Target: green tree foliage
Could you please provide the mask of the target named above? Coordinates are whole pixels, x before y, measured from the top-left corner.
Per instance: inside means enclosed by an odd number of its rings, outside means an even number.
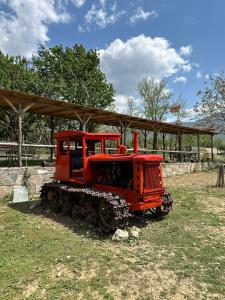
[[[143,110],[142,112],[145,117],[152,120],[157,121],[162,121],[166,119],[166,117],[170,112],[170,108],[175,105],[180,105],[181,109],[179,113],[177,113],[177,119],[179,123],[184,114],[185,102],[181,99],[181,95],[175,102],[173,98],[173,93],[170,92],[165,81],[163,80],[157,81],[152,79],[145,78],[138,83],[138,91],[142,101],[143,106]],[[153,149],[156,149],[157,145],[157,139],[158,135],[157,132],[154,132],[153,145]]]
[[[129,116],[134,116],[139,117],[141,115],[141,111],[136,102],[134,98],[130,97],[127,100],[127,109],[126,114],[131,115]]]
[[[82,105],[105,108],[113,104],[114,90],[112,84],[107,82],[105,76],[100,69],[100,60],[96,50],[87,50],[81,45],[76,45],[70,48],[59,45],[49,49],[41,45],[36,56],[33,56],[31,61],[26,60],[25,58],[8,56],[0,52],[0,87],[31,93],[37,95],[63,100]],[[41,136],[46,142],[46,134],[49,135],[50,118],[46,117],[37,116],[25,113],[23,123],[23,130],[24,140],[35,141],[40,141]],[[0,133],[1,139],[6,139],[17,140],[17,122],[15,113],[11,111],[0,111],[0,125],[5,126],[0,128]],[[54,126],[58,128],[67,128],[72,129],[78,123],[71,121],[59,120],[55,119]],[[43,127],[47,127],[46,131],[36,129]]]
[[[195,110],[198,114],[198,118],[201,120],[197,123],[210,127],[209,126],[213,127],[222,132],[224,132],[225,128],[225,77],[224,72],[219,73],[221,74],[210,75],[208,84],[204,91],[199,91],[197,95],[201,97],[201,101],[195,105]]]
[[[24,58],[20,57],[21,56],[13,57],[8,55],[4,55],[0,50],[0,87],[5,88],[26,92],[31,92],[36,91],[38,83],[38,79],[36,74],[30,69],[30,62]]]
[[[11,89],[30,93],[35,92],[38,85],[38,79],[37,75],[30,68],[30,64],[28,60],[19,56],[15,57],[4,55],[0,50],[0,87],[3,88]],[[10,110],[0,110],[0,135],[1,139],[8,140],[17,140],[18,133],[17,128],[17,121],[16,116],[14,112]],[[24,116],[23,129],[23,134],[26,138],[29,132],[31,124],[35,122],[38,118],[34,115],[27,114]]]
[[[138,91],[141,97],[143,103],[144,111],[144,115],[148,118],[157,121],[162,121],[164,120],[166,115],[169,113],[169,109],[172,105],[173,104],[172,99],[173,94],[168,90],[166,83],[164,80],[158,81],[156,81],[152,79],[145,78],[139,82],[138,85]]]
[[[40,47],[37,56],[33,56],[32,65],[33,70],[37,73],[41,83],[39,94],[58,99],[64,99],[70,102],[94,107],[105,108],[113,103],[114,90],[112,84],[107,82],[105,76],[100,69],[100,60],[96,50],[87,50],[81,45],[76,45],[71,48],[68,47],[64,48],[61,44],[52,48],[46,48],[43,46]]]

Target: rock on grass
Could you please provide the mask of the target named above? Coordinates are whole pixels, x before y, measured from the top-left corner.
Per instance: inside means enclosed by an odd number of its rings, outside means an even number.
[[[129,239],[129,235],[128,231],[119,229],[117,229],[112,237],[112,240],[117,242],[122,241],[124,241]]]

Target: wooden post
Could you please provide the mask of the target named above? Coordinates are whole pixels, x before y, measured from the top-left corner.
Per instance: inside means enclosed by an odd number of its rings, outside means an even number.
[[[21,103],[20,101],[19,107],[18,114],[17,112],[18,124],[18,166],[21,167],[22,167],[22,116]]]
[[[82,131],[86,131],[86,123],[84,122],[82,122],[81,126],[82,124]]]
[[[162,135],[163,143],[163,156],[165,160],[165,155],[166,157],[165,152],[165,135],[164,131]]]
[[[179,162],[182,162],[183,160],[183,156],[181,152],[182,152],[182,133],[178,132],[178,142],[179,150],[180,152],[178,158],[179,156]]]
[[[216,186],[219,187],[224,187],[224,164],[222,164],[219,166],[219,170],[217,180]]]
[[[53,143],[54,139],[54,118],[52,115],[50,118],[50,131],[51,129],[50,136],[50,144],[53,145],[54,141]],[[53,161],[53,156],[54,150],[52,146],[50,149],[50,160]]]
[[[83,118],[77,113],[75,113],[80,123],[80,130],[82,131],[86,131],[86,126],[88,122],[91,118],[92,115],[91,114],[88,116],[84,116]]]
[[[123,144],[123,127],[121,125],[120,130],[121,135],[120,140],[120,144]]]
[[[21,167],[22,167],[22,144],[23,140],[22,127],[22,120],[23,114],[31,108],[34,104],[35,103],[30,103],[29,105],[24,108],[22,108],[22,103],[20,99],[19,104],[18,110],[7,98],[3,98],[13,110],[17,115],[18,127],[18,166]]]
[[[127,146],[127,129],[130,125],[131,124],[129,121],[129,123],[125,121],[124,122],[120,121],[121,127],[121,135],[122,133],[121,140],[123,135],[123,142],[122,142],[124,146]]]
[[[146,130],[144,130],[144,148],[147,149],[147,134],[148,134]]]
[[[154,135],[153,142],[154,144],[154,138],[155,140],[155,149],[153,149],[157,151],[154,153],[158,154],[158,130],[156,130],[158,129],[154,130]]]
[[[211,160],[213,163],[214,159],[214,151],[213,153],[214,148],[213,137],[213,133],[211,136]]]
[[[123,142],[124,146],[127,146],[127,126],[124,126],[123,137]]]
[[[200,156],[200,136],[198,133],[197,137],[197,141],[198,153],[198,161],[199,163],[201,159]]]

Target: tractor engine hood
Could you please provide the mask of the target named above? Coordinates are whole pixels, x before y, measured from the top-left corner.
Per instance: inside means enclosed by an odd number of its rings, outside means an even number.
[[[163,161],[163,157],[161,155],[149,154],[135,154],[125,155],[115,154],[111,155],[107,154],[97,154],[86,158],[90,161],[124,161],[143,162],[149,163],[147,162],[161,162]]]
[[[133,160],[135,162],[152,162],[154,161],[161,162],[165,159],[160,155],[152,154],[136,154],[138,155],[134,155]]]

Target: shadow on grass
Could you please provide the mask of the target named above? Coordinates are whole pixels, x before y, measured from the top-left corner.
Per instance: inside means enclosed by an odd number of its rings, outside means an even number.
[[[61,212],[57,213],[48,208],[46,209],[40,206],[40,201],[38,200],[33,201],[18,203],[9,203],[8,205],[10,208],[28,215],[34,215],[51,220],[68,228],[77,234],[81,236],[85,236],[89,238],[96,239],[107,239],[114,233],[112,232],[105,233],[99,226],[95,227],[87,223],[85,219],[78,219],[74,220],[71,216],[66,216]],[[133,226],[140,228],[146,227],[152,223],[159,222],[161,219],[153,217],[150,213],[144,214],[133,215],[129,218],[128,223],[126,230]]]

